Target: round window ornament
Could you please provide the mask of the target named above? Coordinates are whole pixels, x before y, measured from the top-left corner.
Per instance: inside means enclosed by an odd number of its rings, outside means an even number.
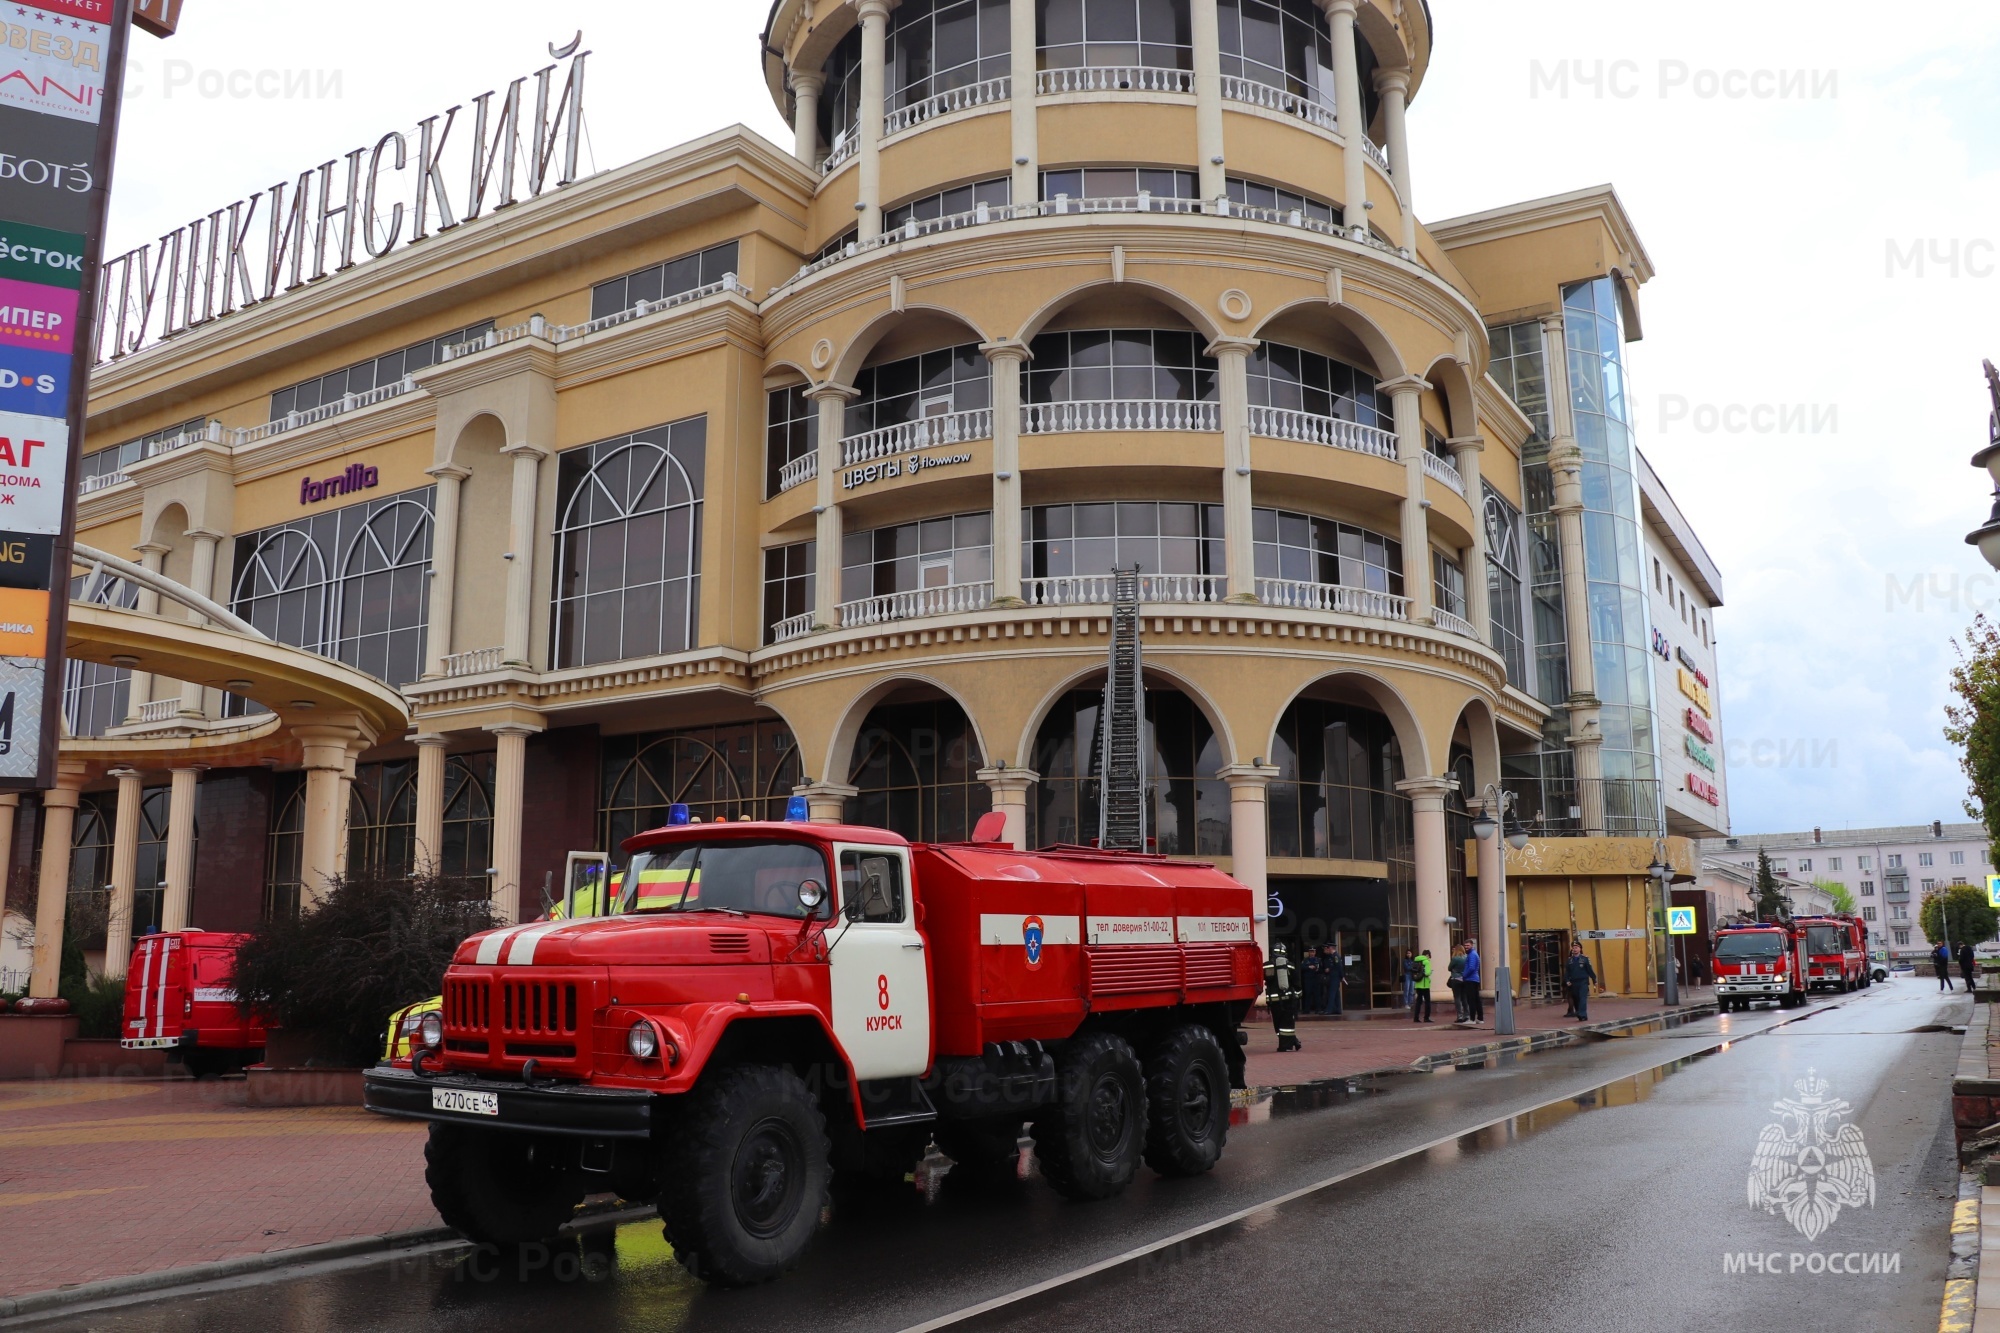
[[[1218,299],[1218,308],[1225,317],[1233,321],[1243,321],[1250,317],[1253,307],[1252,301],[1246,293],[1239,289],[1230,289],[1223,292]]]
[[[828,339],[822,338],[812,347],[811,358],[812,365],[815,370],[824,369],[833,360],[834,350],[832,342]]]

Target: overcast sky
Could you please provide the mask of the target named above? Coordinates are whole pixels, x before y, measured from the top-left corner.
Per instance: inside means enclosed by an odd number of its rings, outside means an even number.
[[[1629,348],[1640,442],[1721,568],[1728,603],[1718,615],[1721,700],[1735,832],[1961,820],[1964,783],[1941,733],[1952,640],[2000,588],[1962,535],[1985,519],[1989,489],[1965,461],[1984,442],[1988,403],[1979,361],[2000,351],[1993,313],[2000,290],[2000,83],[1994,62],[2000,5],[1940,0],[1908,23],[1871,4],[1770,0],[1701,13],[1667,0],[1434,0],[1436,56],[1410,114],[1418,212],[1430,220],[1607,181],[1618,188],[1658,272],[1642,293],[1645,339]],[[250,0],[188,0],[180,34],[166,42],[138,35],[114,189],[112,254],[536,68],[581,25],[590,50],[586,120],[595,167],[609,168],[737,121],[788,145],[758,70],[763,0],[688,3],[352,0],[333,8]],[[229,74],[311,70],[300,80],[229,79]]]

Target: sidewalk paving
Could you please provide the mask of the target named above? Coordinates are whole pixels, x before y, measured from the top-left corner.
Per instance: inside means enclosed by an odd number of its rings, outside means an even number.
[[[343,1107],[268,1109],[243,1106],[242,1083],[131,1079],[0,1082],[0,1223],[6,1229],[0,1298],[324,1243],[439,1226],[422,1177],[425,1127]],[[1281,1086],[1392,1066],[1495,1039],[1490,1027],[1454,1028],[1448,1003],[1439,1022],[1306,1020],[1301,1026],[1302,1052],[1278,1056],[1269,1023],[1251,1029],[1250,1084]],[[1593,1024],[1657,1012],[1664,1007],[1654,1000],[1600,998],[1590,1004]],[[1519,1035],[1571,1029],[1558,1004],[1517,1007]],[[1688,991],[1683,1004],[1706,1002],[1708,991]]]
[[[1304,1049],[1279,1055],[1270,1021],[1251,1027],[1246,1081],[1253,1087],[1285,1086],[1347,1076],[1377,1069],[1408,1066],[1418,1059],[1499,1040],[1493,1032],[1493,1005],[1488,1002],[1485,1024],[1458,1027],[1451,1022],[1453,1008],[1449,993],[1439,990],[1434,1023],[1414,1024],[1404,1012],[1392,1019],[1356,1021],[1302,1018],[1297,1031]],[[1562,1003],[1517,1001],[1515,1011],[1516,1036],[1528,1038],[1542,1032],[1574,1030],[1584,1025],[1563,1015]],[[1596,996],[1589,1003],[1589,1024],[1626,1020],[1660,1012],[1668,1006],[1655,998]],[[1681,1007],[1714,1003],[1711,987],[1682,987]]]

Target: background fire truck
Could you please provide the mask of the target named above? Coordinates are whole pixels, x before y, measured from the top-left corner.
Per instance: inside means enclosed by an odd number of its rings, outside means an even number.
[[[798,1261],[817,1227],[834,1170],[901,1179],[934,1140],[969,1175],[1012,1171],[1029,1124],[1045,1180],[1072,1198],[1105,1198],[1124,1189],[1142,1162],[1166,1177],[1201,1174],[1223,1153],[1231,1087],[1243,1085],[1242,1022],[1262,980],[1250,891],[1208,866],[1080,848],[1019,852],[1002,842],[998,814],[982,819],[971,844],[913,845],[879,828],[766,821],[663,828],[628,839],[623,896],[614,915],[516,926],[468,939],[445,977],[442,1011],[421,1018],[413,1067],[378,1066],[365,1080],[371,1110],[432,1121],[426,1176],[441,1217],[477,1240],[518,1244],[552,1235],[588,1191],[656,1201],[679,1259],[702,1278],[726,1285],[768,1280]]]
[[[195,930],[147,935],[136,941],[128,968],[120,1044],[125,1049],[168,1048],[195,1077],[214,1076],[243,1068],[261,1059],[266,1038],[263,1022],[237,1006],[234,984],[236,951],[247,935]]]

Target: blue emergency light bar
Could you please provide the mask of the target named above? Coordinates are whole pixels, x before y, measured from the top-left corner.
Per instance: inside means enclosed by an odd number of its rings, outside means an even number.
[[[807,798],[802,795],[795,795],[790,796],[788,801],[785,818],[787,822],[807,822],[809,818],[809,810]]]
[[[668,809],[668,824],[673,827],[690,824],[690,813],[688,805],[684,803],[671,803]]]

